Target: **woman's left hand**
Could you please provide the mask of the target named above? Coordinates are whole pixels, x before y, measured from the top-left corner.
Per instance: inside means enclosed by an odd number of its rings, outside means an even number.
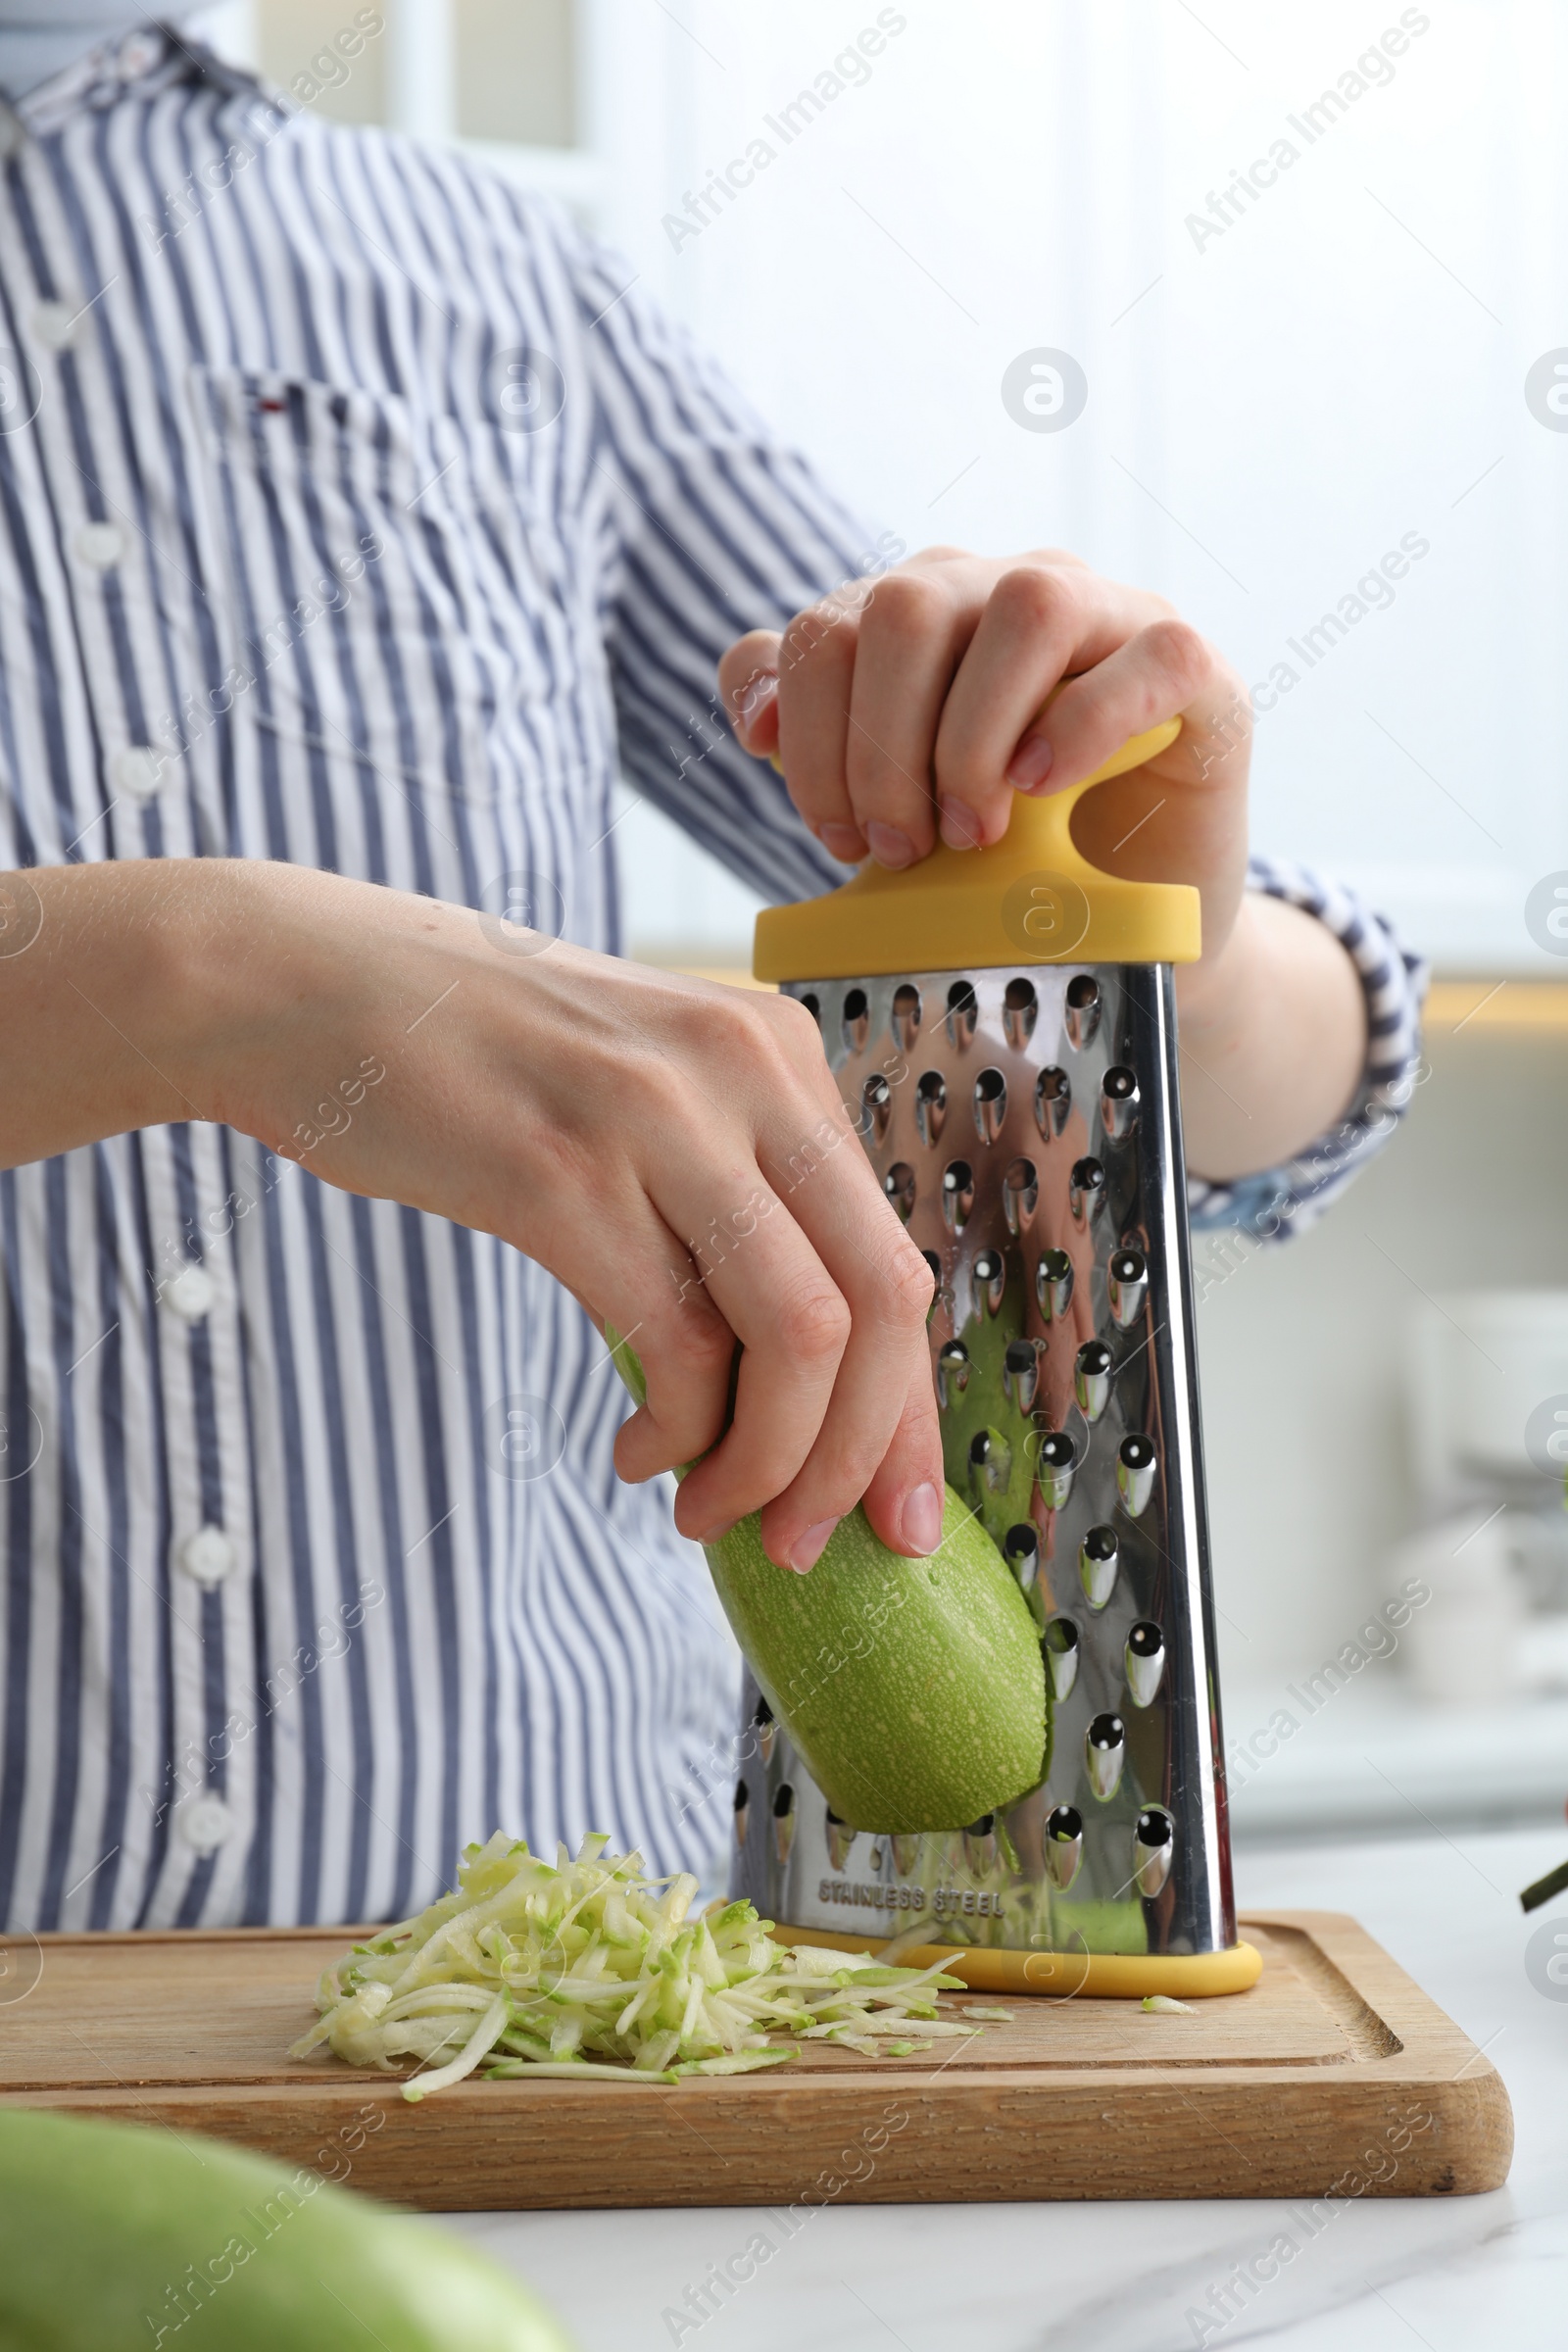
[[[778,759],[799,813],[833,857],[902,868],[930,854],[939,836],[956,849],[993,845],[1006,833],[1015,794],[1051,795],[1090,775],[1130,737],[1179,715],[1183,731],[1163,754],[1089,792],[1073,813],[1073,838],[1091,864],[1126,879],[1188,882],[1201,894],[1201,959],[1179,970],[1187,1141],[1192,1171],[1218,1180],[1278,1166],[1346,1113],[1365,1065],[1366,1001],[1351,959],[1321,922],[1282,901],[1246,892],[1250,703],[1243,683],[1208,642],[1157,595],[1107,580],[1059,549],[997,560],[935,547],[876,578],[854,582],[774,631],[753,631],[728,648],[719,666],[720,695],[746,750]]]
[[[937,547],[797,614],[782,632],[753,631],[729,647],[718,668],[721,696],[747,751],[779,757],[791,797],[806,822],[834,858],[903,868],[929,854],[939,836],[955,849],[991,845],[1006,833],[1014,794],[1050,795],[1083,779],[1133,735],[1179,715],[1184,729],[1168,752],[1094,791],[1074,819],[1075,839],[1094,864],[1130,878],[1193,882],[1202,894],[1203,965],[1216,964],[1230,940],[1246,877],[1250,705],[1242,683],[1205,639],[1157,595],[1104,579],[1062,550],[994,560]]]

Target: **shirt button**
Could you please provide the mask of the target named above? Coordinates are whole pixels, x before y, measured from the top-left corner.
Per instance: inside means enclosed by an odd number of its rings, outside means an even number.
[[[162,1289],[162,1302],[185,1323],[194,1324],[205,1318],[212,1308],[215,1293],[212,1277],[202,1265],[191,1261],[165,1282]]]
[[[186,1843],[202,1856],[213,1853],[233,1835],[237,1825],[233,1813],[223,1800],[215,1794],[207,1793],[190,1799],[179,1811],[177,1817],[181,1834]]]
[[[49,350],[63,352],[74,339],[81,307],[55,300],[46,300],[38,303],[33,310],[31,322],[35,335]]]
[[[197,1583],[210,1588],[215,1587],[227,1577],[236,1564],[237,1554],[235,1544],[220,1528],[207,1524],[184,1541],[179,1553],[180,1565]]]
[[[163,42],[152,35],[136,32],[127,37],[121,48],[117,62],[120,74],[124,79],[135,79],[144,74],[158,62],[163,50]]]
[[[78,559],[93,569],[106,571],[120,563],[124,553],[124,536],[119,526],[110,521],[91,521],[80,526],[74,534],[74,546]]]
[[[149,801],[159,793],[163,780],[163,762],[159,754],[148,746],[122,746],[113,754],[109,763],[110,779],[117,792],[138,801]]]

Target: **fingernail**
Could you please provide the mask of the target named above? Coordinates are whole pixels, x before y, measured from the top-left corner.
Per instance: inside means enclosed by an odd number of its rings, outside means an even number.
[[[983,835],[980,821],[972,809],[959,801],[944,798],[940,803],[941,832],[944,843],[951,848],[961,850],[972,849],[980,844]]]
[[[818,836],[833,858],[845,862],[858,862],[863,858],[865,849],[864,839],[858,827],[834,823],[823,823],[819,829]]]
[[[912,840],[900,829],[877,821],[870,821],[865,828],[865,837],[872,856],[880,865],[899,871],[914,862],[917,853]]]
[[[926,1557],[938,1548],[942,1539],[943,1517],[943,1497],[934,1484],[926,1483],[910,1493],[904,1502],[900,1520],[901,1539],[912,1554]]]
[[[1037,788],[1050,774],[1054,760],[1054,748],[1047,738],[1036,735],[1028,737],[1019,745],[1006,771],[1006,779],[1015,789],[1026,792]]]
[[[696,1539],[704,1547],[714,1545],[722,1542],[739,1522],[733,1521],[720,1524],[705,1532]]]
[[[827,1519],[807,1530],[796,1540],[787,1556],[788,1566],[797,1573],[806,1574],[815,1565],[839,1522],[835,1519]]]

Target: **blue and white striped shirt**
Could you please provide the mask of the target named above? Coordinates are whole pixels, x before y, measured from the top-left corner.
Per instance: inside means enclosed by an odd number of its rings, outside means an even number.
[[[868,539],[606,258],[560,220],[455,157],[307,121],[168,34],[143,30],[43,85],[13,118],[0,187],[0,861],[211,855],[294,860],[504,913],[521,906],[588,948],[618,944],[611,795],[617,769],[769,898],[810,894],[843,877],[801,828],[771,768],[737,752],[710,701],[719,651],[876,563]],[[446,1886],[459,1844],[502,1825],[543,1845],[598,1826],[666,1868],[702,1865],[722,1838],[735,1661],[698,1552],[673,1535],[665,1490],[620,1488],[610,1456],[625,1401],[584,1314],[541,1270],[495,1239],[329,1188],[237,1133],[193,1123],[128,1135],[0,1176],[0,1921],[42,1929],[351,1920],[403,1914]],[[1376,919],[1299,877],[1257,875],[1330,919],[1357,953],[1376,1016],[1364,1098],[1318,1177],[1270,1180],[1304,1200],[1344,1182],[1415,1046],[1407,967]],[[343,1102],[395,1067],[396,1042],[369,1037]]]

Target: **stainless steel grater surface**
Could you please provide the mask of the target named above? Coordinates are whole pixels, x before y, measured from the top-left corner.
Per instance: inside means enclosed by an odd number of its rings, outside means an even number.
[[[742,1722],[732,1887],[780,1923],[874,1939],[925,1922],[930,1940],[1014,1951],[1171,1956],[1222,1952],[1235,1944],[1197,1394],[1171,966],[1069,963],[786,984],[818,1018],[828,1058],[886,1190],[938,1279],[929,1336],[949,1485],[967,1498],[1012,1565],[1038,1618],[1054,1705],[1047,1781],[1006,1814],[951,1834],[892,1837],[834,1818],[748,1676]]]

